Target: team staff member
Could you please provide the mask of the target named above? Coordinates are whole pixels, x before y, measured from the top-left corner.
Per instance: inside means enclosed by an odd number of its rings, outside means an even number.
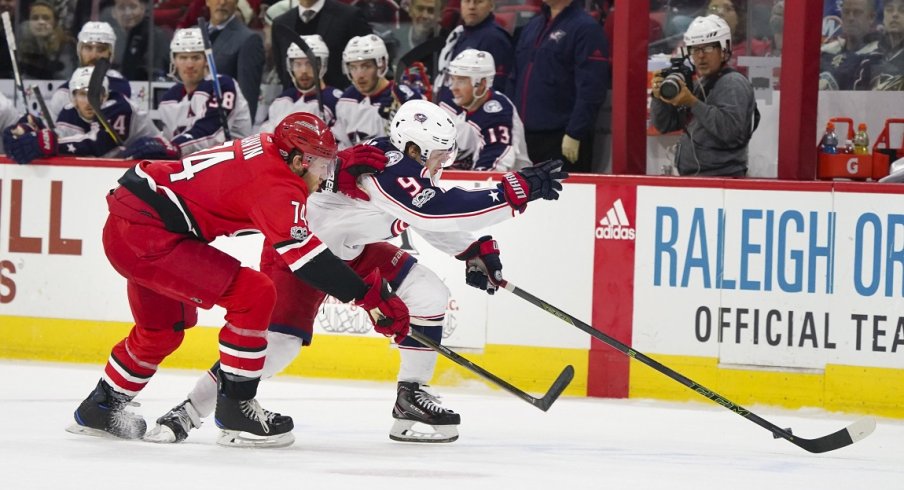
[[[542,161],[563,156],[571,165],[566,168],[570,171],[589,171],[592,150],[593,128],[610,83],[610,70],[608,47],[602,28],[583,8],[583,2],[579,0],[544,0],[541,13],[532,18],[522,31],[515,49],[515,61],[505,93],[511,96],[524,122],[528,151],[532,161]]]

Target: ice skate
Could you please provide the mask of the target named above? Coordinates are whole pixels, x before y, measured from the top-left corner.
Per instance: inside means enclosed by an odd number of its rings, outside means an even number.
[[[145,434],[144,439],[145,441],[157,443],[176,443],[184,441],[188,436],[188,434],[191,429],[200,427],[202,423],[200,415],[190,400],[186,400],[181,403],[156,420],[156,426]]]
[[[74,413],[75,423],[66,429],[69,433],[107,437],[113,436],[125,439],[135,439],[140,438],[146,433],[146,423],[142,417],[125,409],[130,405],[139,405],[131,401],[132,397],[116,392],[104,381],[100,380],[94,390],[80,405]]]
[[[460,423],[460,415],[441,406],[438,397],[426,389],[427,385],[420,385],[414,382],[399,382],[397,398],[393,411],[394,424],[390,432],[390,438],[397,441],[408,442],[421,442],[444,443],[456,441],[459,435],[457,428]],[[422,430],[424,427],[430,431]]]
[[[255,399],[247,400],[233,400],[221,394],[218,397],[215,415],[215,423],[222,431],[217,441],[219,445],[235,447],[271,447],[275,448],[289,446],[294,442],[294,437],[291,432],[294,427],[293,421],[291,417],[263,409]]]

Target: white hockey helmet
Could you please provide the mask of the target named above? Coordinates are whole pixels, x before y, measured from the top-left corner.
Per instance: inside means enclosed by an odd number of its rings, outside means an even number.
[[[452,164],[457,156],[456,129],[455,124],[446,111],[431,102],[421,99],[413,99],[400,106],[390,124],[390,142],[398,149],[404,152],[408,143],[416,143],[420,149],[423,162],[430,162],[440,158],[440,167],[446,167]]]
[[[205,50],[201,30],[197,27],[190,27],[176,30],[170,43],[170,75],[177,78],[177,73],[175,65],[176,53],[204,53]]]
[[[77,90],[85,90],[89,88],[90,80],[94,70],[94,66],[86,66],[82,67],[76,68],[69,81],[69,86],[70,96]],[[102,83],[104,93],[108,93],[109,85],[107,77],[104,77]]]
[[[313,35],[301,36],[301,39],[306,43],[313,53],[319,59],[320,65],[320,78],[324,77],[327,71],[327,67],[329,58],[329,49],[320,35]],[[289,73],[292,73],[292,60],[297,59],[308,58],[297,44],[292,43],[287,50],[286,57],[286,66]]]
[[[347,64],[355,61],[374,60],[377,65],[379,77],[384,77],[388,70],[388,53],[385,44],[381,38],[373,34],[354,37],[350,39],[342,53],[342,65],[343,73],[351,79]]]
[[[474,49],[466,49],[458,54],[450,64],[448,70],[448,74],[456,76],[469,77],[475,88],[479,85],[480,81],[484,79],[487,80],[487,88],[491,87],[496,73],[496,68],[494,59],[491,53]],[[475,97],[483,96],[476,94]]]
[[[115,50],[116,35],[111,25],[107,22],[89,21],[83,25],[77,36],[77,53],[80,53],[83,44],[110,44],[111,58]]]
[[[684,43],[686,48],[694,46],[718,42],[722,50],[726,52],[731,52],[731,31],[726,21],[717,15],[713,14],[710,15],[697,17],[692,21],[684,35]]]

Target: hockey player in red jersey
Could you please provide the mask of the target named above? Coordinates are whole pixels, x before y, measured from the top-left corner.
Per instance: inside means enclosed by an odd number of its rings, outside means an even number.
[[[434,185],[444,167],[454,162],[456,150],[455,123],[443,109],[427,101],[417,100],[404,103],[393,118],[389,138],[379,138],[345,151],[356,155],[343,159],[335,182],[340,192],[317,192],[308,201],[308,218],[312,229],[344,260],[360,274],[373,267],[378,267],[410,310],[411,327],[440,344],[449,291],[441,278],[406,252],[384,241],[398,235],[410,225],[435,247],[465,262],[466,283],[493,293],[503,277],[497,242],[488,236],[477,238],[471,232],[511,218],[524,211],[530,200],[556,199],[566,173],[557,171],[563,162],[554,160],[507,174],[503,182],[486,190],[442,189]],[[398,342],[401,358],[390,439],[407,442],[451,442],[457,440],[460,415],[444,407],[428,386],[434,372],[437,353],[408,337]],[[282,371],[297,356],[302,346],[310,344],[317,311],[324,296],[291,279],[290,272],[266,246],[261,261],[261,270],[277,284],[278,297],[268,334],[269,347],[263,378]],[[166,443],[183,441],[213,410],[215,369],[200,378],[186,400],[158,419],[158,425],[148,433],[147,441]],[[377,172],[359,178],[356,174]]]
[[[208,245],[215,237],[260,231],[296,278],[345,302],[352,301],[369,313],[377,332],[403,339],[409,328],[408,309],[374,268],[363,280],[335,255],[310,231],[305,214],[307,198],[329,175],[335,164],[337,145],[326,124],[311,114],[295,113],[278,124],[273,134],[263,133],[189,155],[180,162],[142,162],[127,171],[107,198],[110,212],[102,237],[106,255],[115,269],[127,279],[128,298],[136,322],[128,337],[115,345],[96,389],[78,406],[70,432],[138,439],[145,434],[146,424],[140,416],[125,409],[155,373],[159,364],[180,345],[186,329],[196,325],[198,307],[209,308],[216,304],[226,309],[226,323],[219,333],[220,368],[218,373],[215,418],[222,431],[217,443],[229,446],[283,446],[293,443],[292,418],[262,409],[255,398],[267,350],[266,331],[277,296],[273,282],[264,274],[242,266],[238,260]]]

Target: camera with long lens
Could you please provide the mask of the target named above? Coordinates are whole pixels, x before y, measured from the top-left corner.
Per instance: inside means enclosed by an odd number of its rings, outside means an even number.
[[[686,86],[691,87],[692,83],[693,69],[685,64],[685,58],[681,57],[670,58],[670,66],[661,71],[661,75],[664,79],[661,84],[659,90],[662,97],[670,100],[677,96],[681,89],[679,80],[683,80]]]

